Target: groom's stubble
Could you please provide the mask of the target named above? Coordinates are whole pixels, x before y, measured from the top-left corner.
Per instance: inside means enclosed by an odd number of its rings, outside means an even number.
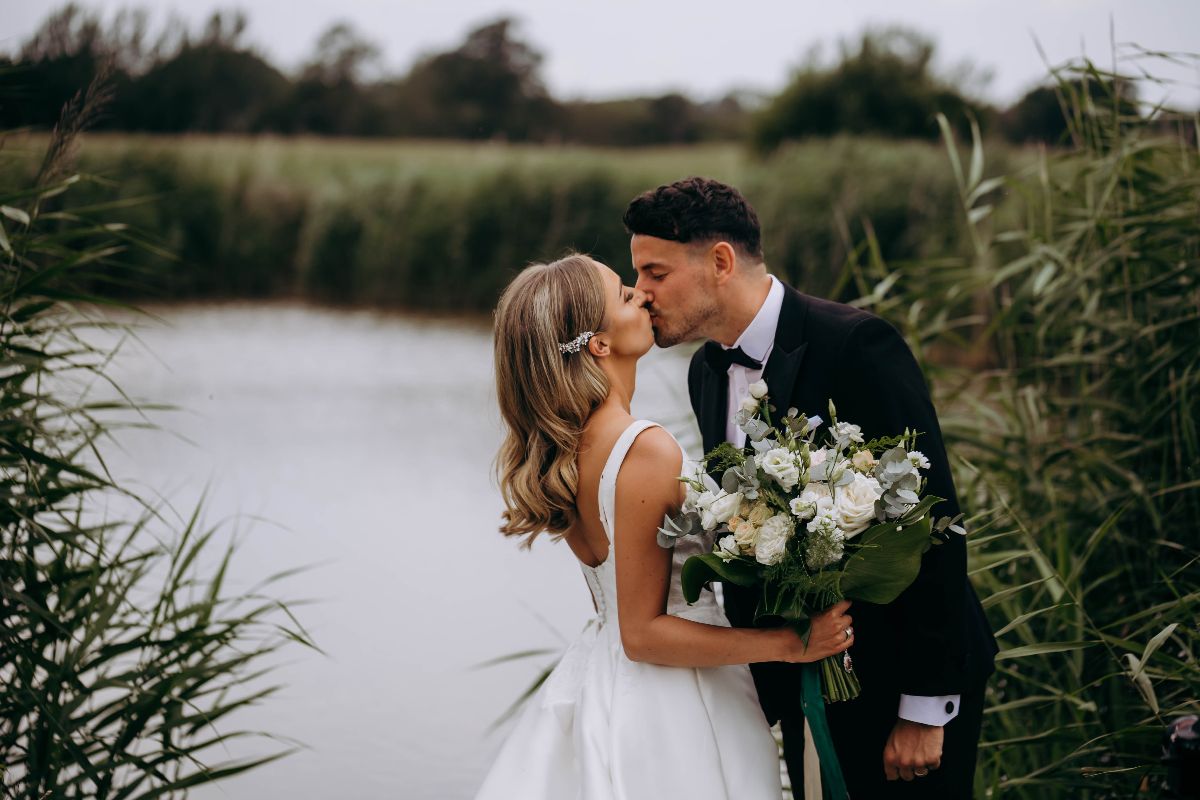
[[[712,295],[698,288],[693,288],[683,302],[674,308],[660,308],[655,301],[649,304],[656,346],[667,348],[686,342],[707,339],[715,320],[719,319],[720,309]]]

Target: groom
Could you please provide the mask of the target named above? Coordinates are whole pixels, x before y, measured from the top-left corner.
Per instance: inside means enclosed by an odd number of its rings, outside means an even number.
[[[731,420],[750,384],[764,378],[776,407],[825,416],[832,398],[840,418],[861,425],[864,438],[898,435],[908,428],[921,432],[916,446],[930,459],[927,492],[948,499],[933,510],[936,517],[955,516],[959,510],[938,423],[921,371],[900,335],[885,321],[865,311],[802,294],[767,273],[756,213],[736,189],[707,178],[690,178],[643,193],[632,201],[624,215],[638,287],[646,293],[657,345],[667,347],[691,340],[707,340],[691,360],[687,384],[706,452],[725,440],[744,447],[745,435]],[[970,799],[987,677],[992,671],[996,647],[978,599],[967,578],[965,541],[952,533],[950,541],[927,551],[915,583],[888,606],[857,603],[850,608],[855,631],[851,654],[863,688],[859,698],[826,706],[829,724],[850,795],[857,800],[920,798]],[[800,705],[799,666],[769,663],[750,665],[767,720],[781,722],[786,759],[793,786],[803,786],[804,723]],[[751,626],[755,603],[753,591],[726,585],[725,610],[733,626]]]

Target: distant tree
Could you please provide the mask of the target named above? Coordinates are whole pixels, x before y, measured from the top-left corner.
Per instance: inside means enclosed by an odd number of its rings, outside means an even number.
[[[6,102],[0,109],[0,121],[5,127],[32,126],[50,127],[57,119],[65,103],[84,87],[90,84],[101,63],[123,49],[107,38],[99,17],[72,3],[48,16],[39,28],[20,48],[16,61],[17,69],[4,71],[2,96]],[[115,88],[122,88],[128,84],[128,75],[122,70],[115,70],[111,80]]]
[[[1040,142],[1053,145],[1067,143],[1069,131],[1066,109],[1073,109],[1080,113],[1089,108],[1092,113],[1112,113],[1115,107],[1119,113],[1131,121],[1140,119],[1135,82],[1120,78],[1114,79],[1110,76],[1089,76],[1058,85],[1037,87],[1029,91],[1016,103],[1000,115],[1000,128],[1006,139],[1018,143]],[[1077,97],[1064,97],[1064,91]]]
[[[553,122],[559,111],[558,106],[550,97],[540,77],[542,55],[531,46],[513,36],[515,20],[502,18],[472,30],[462,45],[455,50],[426,57],[416,64],[404,84],[398,88],[407,116],[406,127],[416,135],[441,136],[468,139],[493,139],[527,140],[544,138],[553,127]]]
[[[601,101],[575,101],[564,105],[556,137],[566,141],[596,145],[623,146],[686,143],[708,140],[736,140],[743,137],[746,112],[735,98],[728,97],[711,104],[698,104],[680,94],[673,93],[661,96]]]
[[[289,92],[280,109],[271,116],[271,126],[290,132],[306,132],[341,135],[375,135],[389,133],[374,93],[362,86],[367,71],[379,63],[380,53],[378,46],[363,37],[348,22],[338,22],[326,29],[318,39],[314,54]]]
[[[900,138],[933,138],[937,136],[936,114],[941,111],[954,121],[965,121],[968,111],[983,117],[986,107],[968,99],[938,78],[931,67],[936,47],[929,38],[908,29],[891,28],[864,32],[855,47],[843,42],[839,62],[827,69],[813,64],[798,72],[786,88],[757,116],[752,137],[756,147],[766,151],[789,139],[840,134],[870,134]]]
[[[185,38],[178,52],[153,66],[130,87],[126,124],[129,129],[165,132],[197,131],[208,132],[244,132],[262,129],[267,111],[278,106],[288,90],[288,80],[276,69],[240,42],[246,27],[246,18],[239,12],[230,16],[217,12],[209,18],[202,36],[196,41]]]

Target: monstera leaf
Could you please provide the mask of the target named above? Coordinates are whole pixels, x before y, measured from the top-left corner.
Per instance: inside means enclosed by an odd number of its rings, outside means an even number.
[[[932,544],[931,537],[932,521],[928,510],[942,498],[926,497],[902,519],[872,527],[862,534],[858,542],[859,548],[846,560],[840,587],[842,595],[849,599],[878,604],[890,603],[915,580],[920,568],[922,556]],[[920,517],[916,523],[908,521]]]
[[[735,558],[725,561],[715,553],[690,556],[683,565],[680,578],[684,597],[689,604],[695,603],[705,585],[715,580],[732,583],[739,586],[752,586],[757,583],[760,568],[758,564],[744,558]]]

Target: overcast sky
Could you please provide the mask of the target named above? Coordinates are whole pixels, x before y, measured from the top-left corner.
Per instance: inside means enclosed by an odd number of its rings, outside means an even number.
[[[159,23],[173,11],[196,23],[216,8],[241,8],[249,15],[248,41],[285,71],[303,63],[320,32],[335,20],[347,20],[381,46],[387,71],[404,72],[421,53],[454,47],[474,25],[508,13],[521,20],[520,34],[545,54],[544,79],[557,97],[608,97],[679,90],[705,100],[735,88],[775,92],[814,45],[832,56],[840,38],[856,34],[869,25],[903,24],[930,34],[939,44],[939,65],[947,75],[965,60],[993,76],[981,92],[993,101],[1007,104],[1044,78],[1046,70],[1035,45],[1035,36],[1052,64],[1085,53],[1104,66],[1112,65],[1110,20],[1118,43],[1134,43],[1150,50],[1200,53],[1200,0],[724,0],[331,0],[243,0],[231,4],[204,0],[153,0],[135,5],[152,9]],[[53,4],[30,0],[0,0],[0,48],[12,50],[35,29]],[[1174,104],[1200,107],[1200,68],[1193,62],[1185,66],[1154,66],[1154,73],[1178,83],[1164,88]],[[96,0],[81,3],[109,14],[130,2]]]

